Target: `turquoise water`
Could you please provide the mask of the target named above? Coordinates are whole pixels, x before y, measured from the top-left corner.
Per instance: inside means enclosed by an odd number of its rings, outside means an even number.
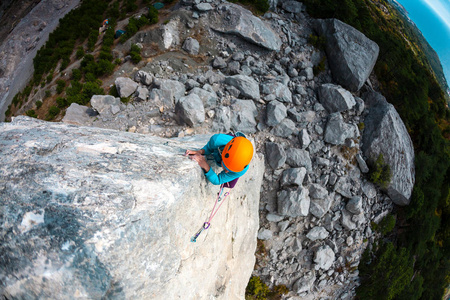
[[[441,62],[447,82],[450,86],[450,0],[395,0],[399,3],[408,11],[410,19],[415,23],[429,43],[437,53]]]

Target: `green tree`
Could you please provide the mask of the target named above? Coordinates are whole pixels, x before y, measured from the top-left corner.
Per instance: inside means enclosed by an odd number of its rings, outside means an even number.
[[[61,94],[64,90],[66,86],[66,82],[64,80],[60,79],[59,78],[56,82],[57,86],[56,90],[57,92],[57,94]]]
[[[409,283],[413,275],[412,260],[408,252],[405,248],[396,249],[392,243],[388,242],[381,246],[380,248],[372,259],[370,266],[367,260],[371,254],[365,254],[364,259],[360,264],[360,273],[362,280],[362,284],[357,289],[357,296],[361,299],[377,299],[388,300],[393,299],[404,290]]]

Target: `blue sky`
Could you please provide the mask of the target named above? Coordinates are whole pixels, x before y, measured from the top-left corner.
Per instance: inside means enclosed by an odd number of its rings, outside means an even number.
[[[408,11],[410,19],[415,23],[429,43],[438,54],[448,83],[450,84],[450,0],[395,0],[399,3]]]

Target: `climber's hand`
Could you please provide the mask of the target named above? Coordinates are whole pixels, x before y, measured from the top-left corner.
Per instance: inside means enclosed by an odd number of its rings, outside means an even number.
[[[208,172],[210,169],[210,167],[208,163],[207,162],[205,157],[199,153],[197,153],[189,157],[191,159],[197,162],[201,168],[205,170],[205,172]]]
[[[200,150],[186,150],[185,155],[186,156],[190,155],[194,155],[198,154],[200,155],[204,154],[204,150],[202,149]]]

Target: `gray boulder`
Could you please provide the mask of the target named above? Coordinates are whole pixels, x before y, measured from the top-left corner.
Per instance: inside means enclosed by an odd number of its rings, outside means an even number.
[[[312,169],[312,164],[310,155],[308,151],[302,149],[294,148],[290,148],[286,150],[286,155],[287,157],[286,162],[292,167],[304,167],[309,171],[313,170]]]
[[[316,266],[316,270],[321,269],[326,270],[330,269],[330,268],[334,262],[335,258],[335,254],[331,248],[327,245],[322,245],[324,246],[319,247],[314,256],[314,261],[317,265]]]
[[[353,214],[359,214],[363,212],[362,201],[362,197],[360,196],[353,196],[348,202],[346,206],[346,209]]]
[[[131,96],[136,90],[138,86],[138,83],[129,78],[123,77],[119,77],[115,79],[115,84],[118,94],[122,97],[126,97],[124,98]]]
[[[177,115],[179,124],[183,124],[183,122],[192,127],[199,125],[205,121],[205,113],[203,103],[199,97],[195,94],[190,94],[190,95],[180,98],[175,107],[175,112]]]
[[[274,126],[278,125],[281,121],[285,119],[287,115],[287,108],[281,102],[274,100],[267,104],[266,117],[266,124],[269,126]]]
[[[269,240],[271,239],[273,235],[272,231],[271,231],[267,229],[261,229],[258,233],[257,238],[260,240]]]
[[[62,121],[63,122],[67,124],[78,125],[90,125],[95,117],[91,116],[88,112],[89,108],[86,106],[82,106],[76,103],[72,103],[67,109],[64,117]]]
[[[288,87],[285,85],[279,82],[270,81],[268,82],[264,82],[261,86],[261,90],[263,94],[271,95],[275,95],[276,99],[277,100],[281,102],[288,103],[292,103],[292,94]]]
[[[231,110],[231,126],[234,131],[239,131],[245,133],[256,133],[256,127],[257,123],[255,119],[258,113],[257,109],[253,101],[236,99],[232,101]]]
[[[305,167],[301,167],[299,168],[292,168],[284,170],[280,181],[281,185],[282,186],[286,186],[293,185],[302,186],[303,181],[307,172]]]
[[[353,217],[352,213],[351,213],[345,209],[344,208],[341,212],[341,220],[340,220],[343,227],[348,230],[354,230],[358,227],[357,226],[355,222],[353,222],[352,217]]]
[[[339,178],[335,184],[334,188],[336,192],[347,198],[351,198],[352,196],[351,187],[352,189],[352,184],[347,176],[341,176],[343,177],[339,177]]]
[[[306,237],[312,241],[321,240],[326,239],[329,235],[329,233],[324,227],[318,226],[313,228],[306,234]]]
[[[153,83],[153,76],[146,72],[141,70],[140,70],[135,73],[134,80],[139,83],[149,86]]]
[[[394,203],[401,205],[407,205],[409,204],[415,180],[414,151],[412,141],[404,124],[393,105],[389,104],[381,94],[373,92],[369,92],[362,97],[369,107],[369,112],[364,121],[365,127],[362,139],[362,150],[364,155],[372,162],[376,160],[379,154],[383,154],[384,162],[390,166],[392,176],[391,181],[387,188],[387,193]]]
[[[195,5],[195,9],[201,12],[204,12],[209,11],[213,9],[212,5],[209,3],[199,3]]]
[[[174,99],[172,91],[168,90],[163,90],[155,88],[150,91],[148,98],[149,104],[150,102],[152,106],[162,107],[161,106],[171,109],[175,108],[174,107]]]
[[[140,101],[146,101],[149,95],[149,91],[148,88],[144,87],[138,87],[136,91],[136,99]]]
[[[345,123],[340,113],[338,112],[329,115],[325,131],[324,138],[325,142],[336,145],[341,145],[345,144],[345,139],[356,139],[359,135],[359,131],[356,125],[349,124]]]
[[[296,128],[295,124],[291,119],[285,118],[277,125],[271,130],[271,134],[275,135],[276,136],[287,138],[296,132]]]
[[[305,6],[301,3],[297,1],[283,1],[282,4],[282,8],[287,11],[291,13],[297,14],[301,12],[305,11]]]
[[[327,19],[325,20],[316,20],[314,23],[315,30],[321,35],[325,35],[327,42],[326,47],[326,51],[333,77],[340,85],[351,91],[358,91],[362,86],[369,76],[376,62],[379,52],[379,48],[377,44],[369,39],[363,34],[354,28],[336,19]]]
[[[310,213],[316,217],[320,219],[321,218],[328,212],[331,207],[333,203],[335,193],[331,193],[326,197],[322,199],[315,198],[317,199],[311,199],[310,208]]]
[[[222,69],[227,67],[227,62],[221,57],[216,57],[212,62],[212,64],[213,68],[218,69]]]
[[[229,3],[223,3],[218,6],[214,13],[211,14],[209,24],[215,30],[225,33],[239,36],[250,42],[270,50],[279,51],[282,43],[280,37],[267,25],[262,20],[255,16],[248,10],[238,5]]]
[[[11,123],[0,123],[0,164],[2,168],[0,196],[0,223],[2,227],[2,241],[1,294],[10,299],[71,299],[75,298],[96,299],[106,298],[125,299],[130,295],[135,299],[156,299],[186,299],[186,289],[195,288],[195,292],[207,298],[226,299],[244,299],[246,283],[250,278],[255,262],[256,238],[259,226],[259,196],[264,168],[263,156],[255,155],[248,171],[233,190],[226,209],[219,211],[213,221],[215,225],[197,238],[197,244],[210,246],[198,247],[189,240],[210,212],[210,197],[217,193],[217,187],[207,183],[197,163],[181,155],[185,149],[197,149],[205,145],[210,136],[197,136],[182,140],[162,138],[104,129],[47,122],[20,116]],[[203,270],[223,275],[222,295],[218,297],[216,281],[205,281]],[[247,199],[244,206],[238,199]],[[229,238],[233,231],[233,243]]]
[[[240,91],[240,95],[244,97],[256,100],[259,100],[260,98],[259,86],[257,82],[251,77],[244,75],[236,75],[232,76],[227,76],[225,79],[225,83],[230,85],[236,88]]]
[[[193,90],[191,89],[198,87],[196,88],[200,87],[200,83],[197,81],[193,79],[189,79],[184,82],[184,83],[187,90]]]
[[[315,270],[313,269],[303,276],[296,281],[293,286],[293,291],[297,293],[297,294],[301,294],[306,292],[310,292],[312,287],[314,286],[314,283],[316,279]]]
[[[221,106],[217,108],[216,108],[214,112],[215,112],[213,125],[213,131],[220,132],[229,132],[231,127],[231,115],[230,108],[225,106]]]
[[[172,104],[172,106],[178,102],[181,97],[185,96],[186,91],[185,86],[183,83],[175,80],[167,79],[160,79],[156,80],[155,78],[154,82],[155,86],[156,86],[162,91],[164,95],[167,95],[169,99],[168,99]]]
[[[196,94],[202,101],[206,110],[207,109],[218,106],[217,105],[218,97],[216,93],[213,91],[208,91],[204,89],[198,87],[194,87],[190,92],[190,94]]]
[[[116,114],[113,112],[117,112],[120,111],[120,106],[121,102],[120,99],[110,95],[93,95],[90,101],[92,107],[100,114],[110,113],[111,114]]]
[[[307,188],[300,187],[296,190],[283,190],[277,193],[277,203],[278,211],[277,209],[279,215],[292,217],[307,216],[309,212],[310,200]]]
[[[319,101],[328,112],[331,113],[339,112],[349,110],[355,106],[356,102],[352,94],[348,91],[337,85],[331,84],[323,84],[318,88]]]
[[[316,199],[324,199],[328,196],[328,192],[327,189],[320,185],[315,183],[314,183],[309,186],[309,194],[311,198]]]
[[[283,147],[279,144],[278,143],[267,142],[265,145],[266,155],[266,159],[268,163],[273,169],[277,169],[283,166],[286,160],[286,154]]]
[[[199,52],[199,47],[200,49],[199,43],[196,39],[189,37],[184,41],[182,48],[184,50],[188,53],[190,54],[197,55]]]
[[[369,172],[369,168],[368,168],[367,164],[359,152],[356,156],[356,159],[359,167],[362,173],[367,173]]]
[[[307,129],[302,129],[299,133],[299,139],[300,145],[302,149],[306,149],[309,145],[311,143],[311,139],[308,133]]]

